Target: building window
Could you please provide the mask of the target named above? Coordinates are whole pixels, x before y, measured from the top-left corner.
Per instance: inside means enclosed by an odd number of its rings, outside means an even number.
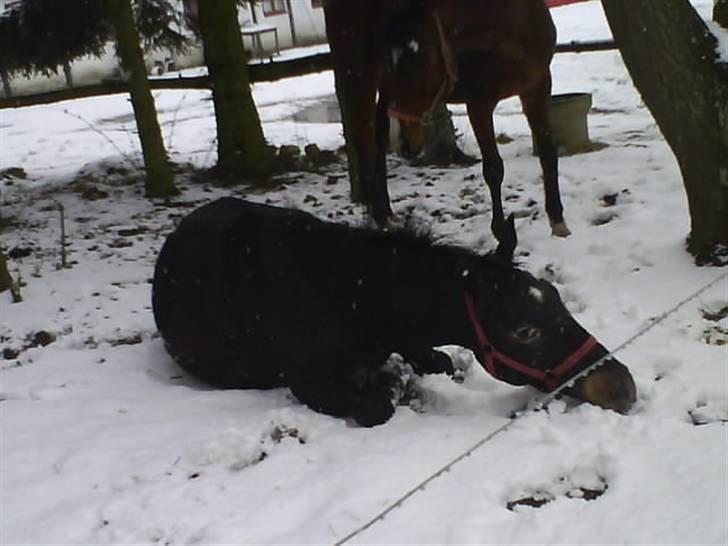
[[[285,0],[262,0],[262,6],[263,14],[267,16],[285,14],[286,10]]]
[[[323,0],[311,0],[311,4],[312,8],[319,8],[323,7]]]

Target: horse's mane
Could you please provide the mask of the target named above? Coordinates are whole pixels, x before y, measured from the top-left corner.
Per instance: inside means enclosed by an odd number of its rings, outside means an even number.
[[[391,47],[401,44],[410,39],[417,24],[423,20],[427,13],[428,6],[426,0],[401,0],[396,3],[392,13],[383,31],[384,44]]]
[[[475,257],[499,269],[511,270],[519,267],[519,263],[513,257],[509,258],[504,257],[492,251],[485,254],[479,253],[474,249],[456,241],[438,236],[430,219],[417,214],[414,209],[409,208],[404,214],[399,224],[387,233],[397,239],[398,243],[414,247],[445,248],[456,251],[464,256]],[[365,228],[374,231],[380,232],[379,228]]]

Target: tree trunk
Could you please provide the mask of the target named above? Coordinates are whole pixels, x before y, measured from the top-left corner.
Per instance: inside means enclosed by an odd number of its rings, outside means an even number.
[[[8,73],[4,69],[0,68],[0,79],[2,82],[4,93],[7,98],[12,98],[12,89],[10,83],[10,79]]]
[[[713,20],[728,30],[728,0],[716,0],[714,7],[713,16]]]
[[[273,163],[273,151],[266,143],[250,87],[246,56],[239,28],[235,0],[206,0],[199,3],[199,19],[205,59],[208,69],[212,90],[217,125],[218,153],[217,171],[230,183],[239,182],[242,177],[260,181],[271,175]]]
[[[716,42],[701,18],[686,0],[601,0],[613,34],[633,81],[675,155],[681,171],[687,195],[691,220],[691,230],[688,240],[688,249],[699,263],[723,263],[728,256],[728,64],[716,62]]]
[[[118,54],[123,68],[130,75],[128,85],[139,134],[146,171],[146,196],[151,197],[163,197],[177,194],[172,171],[169,164],[157,116],[156,108],[147,77],[143,54],[139,41],[139,36],[136,28],[130,0],[107,0],[116,37]]]
[[[63,70],[66,81],[68,87],[73,88],[74,86],[70,63],[66,61],[66,62],[63,63]]]
[[[425,126],[400,122],[400,154],[411,159],[415,165],[434,165],[438,166],[457,165],[472,165],[480,161],[464,153],[457,145],[457,138],[452,120],[452,116],[445,104],[441,104],[434,110],[431,125]]]
[[[0,247],[0,293],[1,293],[12,288],[13,284],[13,281],[7,267],[7,262],[4,253]]]

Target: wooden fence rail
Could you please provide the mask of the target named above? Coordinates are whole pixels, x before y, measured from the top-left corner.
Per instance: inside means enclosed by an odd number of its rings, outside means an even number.
[[[321,53],[288,60],[249,64],[249,77],[252,82],[267,82],[319,72],[331,69],[331,53]],[[16,108],[35,105],[48,104],[62,101],[127,92],[126,81],[107,81],[99,84],[64,89],[48,92],[0,99],[0,108]],[[160,78],[150,78],[151,89],[209,89],[209,81],[206,75],[196,77]],[[613,40],[601,40],[600,41],[574,42],[557,44],[556,53],[574,53],[604,51],[617,48]]]

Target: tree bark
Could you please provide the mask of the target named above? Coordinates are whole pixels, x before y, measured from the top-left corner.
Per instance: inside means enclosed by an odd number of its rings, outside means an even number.
[[[428,126],[416,126],[412,128],[401,125],[400,133],[401,155],[410,158],[415,165],[434,165],[438,166],[457,165],[472,165],[480,161],[467,155],[458,147],[456,134],[451,115],[445,104],[441,104],[433,111],[432,124]]]
[[[713,16],[713,20],[728,30],[728,0],[716,0],[714,5]]]
[[[239,28],[235,0],[206,0],[199,3],[199,20],[205,58],[211,84],[217,125],[218,153],[217,169],[220,175],[230,183],[240,182],[241,177],[260,181],[271,175],[273,164],[273,149],[266,143],[257,110],[251,93],[246,56]]]
[[[3,90],[5,95],[8,99],[12,97],[12,88],[10,84],[10,79],[8,73],[4,69],[0,68],[0,79],[2,82]]]
[[[139,134],[146,171],[146,196],[151,197],[163,197],[177,194],[172,171],[169,164],[157,116],[156,108],[147,77],[143,54],[139,41],[139,36],[136,28],[130,0],[107,0],[116,37],[118,54],[123,68],[130,74],[128,85]]]
[[[13,281],[7,267],[7,262],[4,253],[0,247],[0,293],[1,293],[12,288],[13,284]]]
[[[728,64],[717,62],[716,41],[700,17],[686,0],[601,0],[613,34],[633,81],[675,155],[680,168],[688,200],[691,222],[688,249],[699,263],[723,263],[728,257]]]
[[[64,62],[62,67],[63,69],[64,74],[68,87],[73,88],[74,86],[73,78],[70,63],[66,61],[67,62]]]

